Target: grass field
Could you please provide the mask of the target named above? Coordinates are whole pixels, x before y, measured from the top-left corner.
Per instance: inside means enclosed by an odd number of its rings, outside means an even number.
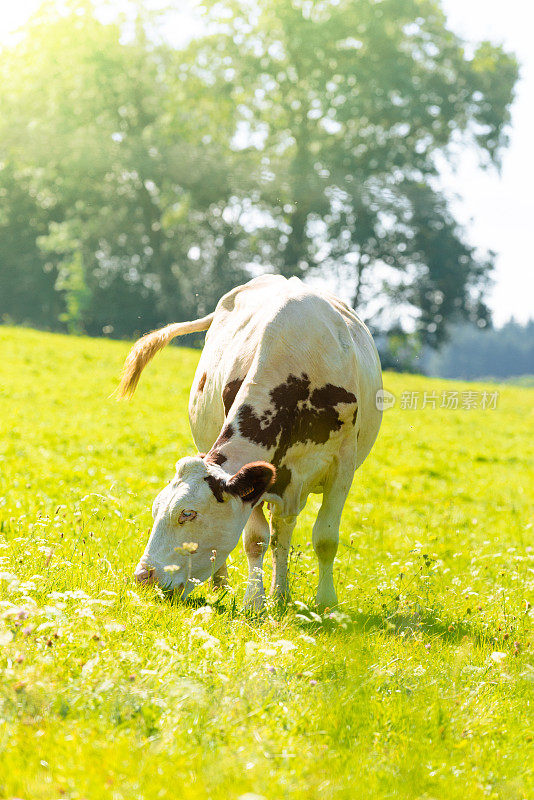
[[[534,797],[534,544],[532,521],[534,390],[500,385],[497,409],[401,409],[401,392],[436,392],[440,406],[441,391],[482,391],[483,387],[387,373],[384,385],[398,397],[396,406],[385,413],[379,441],[356,477],[346,506],[336,569],[340,609],[319,618],[311,606],[317,571],[310,540],[318,498],[312,499],[300,519],[294,540],[292,594],[295,601],[283,615],[273,607],[259,620],[239,613],[247,574],[240,546],[233,555],[230,592],[220,595],[203,586],[188,606],[168,604],[154,590],[135,587],[131,576],[151,526],[151,500],[173,473],[177,457],[195,453],[187,420],[187,395],[199,353],[174,347],[161,354],[144,376],[132,404],[119,404],[109,398],[127,350],[127,344],[0,328],[0,798],[174,799],[389,798],[429,800],[487,798],[529,800]]]

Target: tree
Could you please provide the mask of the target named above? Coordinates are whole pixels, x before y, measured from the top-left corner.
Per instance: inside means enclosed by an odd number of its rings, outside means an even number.
[[[461,41],[448,29],[439,2],[432,0],[245,0],[207,2],[214,33],[192,45],[191,67],[225,82],[236,106],[236,144],[245,152],[257,151],[258,201],[268,222],[253,237],[258,262],[267,260],[284,275],[336,271],[350,283],[353,305],[372,308],[374,327],[394,326],[410,313],[423,340],[437,344],[444,336],[448,321],[458,315],[484,320],[489,315],[482,299],[492,264],[491,256],[478,260],[454,218],[438,181],[437,154],[448,155],[451,145],[460,141],[476,146],[487,164],[498,164],[500,151],[507,144],[506,129],[518,66],[511,55],[485,41],[468,57]],[[383,308],[371,301],[379,292],[380,275],[383,279]]]
[[[499,164],[518,66],[512,56],[485,42],[469,57],[458,38],[450,32],[436,0],[206,0],[206,35],[179,51],[161,36],[166,14],[149,15],[138,1],[129,3],[130,18],[104,22],[100,10],[105,0],[48,0],[26,27],[18,44],[0,51],[0,318],[97,334],[128,335],[209,311],[223,293],[256,270],[274,269],[285,275],[337,277],[344,282],[344,294],[367,315],[374,330],[393,330],[400,339],[413,324],[417,338],[436,345],[443,339],[449,321],[460,315],[481,322],[489,316],[483,298],[492,267],[492,254],[480,259],[466,242],[439,184],[438,156],[447,155],[454,142],[475,145],[487,164]]]
[[[0,321],[30,323],[44,328],[54,322],[64,310],[62,299],[55,289],[57,270],[53,263],[48,260],[37,244],[39,237],[46,234],[47,228],[46,214],[34,192],[31,174],[22,168],[16,168],[13,163],[2,162],[0,156]]]
[[[450,338],[439,351],[426,351],[423,365],[424,371],[428,374],[446,378],[457,378],[471,380],[493,378],[501,380],[521,376],[530,376],[530,383],[534,378],[534,320],[521,324],[512,319],[500,328],[488,328],[482,329],[464,323],[453,327]]]
[[[0,184],[14,207],[0,219],[0,311],[16,321],[53,322],[55,317],[71,330],[100,335],[103,329],[122,335],[197,315],[245,276],[240,246],[243,236],[237,219],[226,211],[233,196],[232,152],[226,144],[222,102],[210,99],[209,114],[193,83],[186,84],[180,79],[181,57],[171,46],[148,37],[151,19],[139,13],[133,32],[119,20],[105,25],[97,16],[98,4],[85,0],[70,0],[62,5],[45,2],[25,30],[23,40],[0,56],[0,104],[4,110],[0,124],[0,160],[7,166],[0,175]],[[35,311],[35,301],[43,284],[61,308]],[[199,132],[216,127],[216,136],[199,138]],[[21,271],[27,261],[31,279],[26,282]],[[25,240],[30,251],[21,262]],[[16,284],[16,298],[9,289],[10,281]],[[11,195],[10,184],[16,183],[16,196]]]

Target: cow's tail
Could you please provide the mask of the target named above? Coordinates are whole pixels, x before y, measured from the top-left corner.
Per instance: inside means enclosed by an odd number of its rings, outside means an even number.
[[[163,328],[145,335],[135,343],[127,357],[122,370],[121,381],[115,393],[119,398],[130,397],[134,394],[142,372],[145,367],[158,351],[168,344],[174,338],[185,334],[208,330],[213,320],[215,311],[207,316],[193,321],[170,324]]]

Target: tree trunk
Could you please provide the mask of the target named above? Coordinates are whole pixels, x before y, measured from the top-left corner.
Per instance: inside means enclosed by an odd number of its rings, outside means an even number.
[[[361,261],[361,257],[357,265],[356,278],[356,284],[352,301],[352,306],[356,311],[360,303],[361,298],[362,282],[362,276],[365,269],[365,265]]]

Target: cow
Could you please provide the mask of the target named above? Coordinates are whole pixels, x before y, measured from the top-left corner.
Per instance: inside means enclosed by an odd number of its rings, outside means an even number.
[[[264,606],[263,559],[270,542],[273,558],[272,596],[281,601],[288,599],[288,561],[292,532],[310,493],[322,494],[322,502],[313,528],[312,541],[319,567],[316,602],[320,610],[337,604],[333,573],[343,507],[356,470],[367,457],[378,434],[382,416],[375,399],[382,386],[380,360],[370,332],[352,309],[329,292],[312,288],[297,279],[265,274],[231,290],[221,298],[214,312],[196,321],[171,324],[138,340],[126,359],[119,388],[120,397],[132,396],[146,363],[173,338],[187,333],[208,330],[191,389],[189,404],[190,425],[199,454],[178,460],[174,477],[155,499],[152,510],[154,523],[148,542],[134,574],[140,584],[154,583],[184,598],[199,584],[211,578],[219,586],[227,583],[226,559],[237,545],[242,532],[248,564],[248,579],[244,607],[256,611]],[[264,503],[269,510],[269,523],[265,517]]]

